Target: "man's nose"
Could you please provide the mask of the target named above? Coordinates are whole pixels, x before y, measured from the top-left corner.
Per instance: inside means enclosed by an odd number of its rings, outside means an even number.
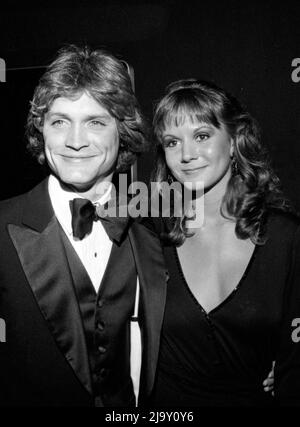
[[[194,141],[184,141],[182,144],[182,162],[189,162],[194,159],[197,159],[199,156],[199,148],[196,142]]]
[[[66,146],[70,148],[75,150],[79,150],[89,145],[88,140],[83,129],[79,126],[72,126],[67,136],[66,141]]]

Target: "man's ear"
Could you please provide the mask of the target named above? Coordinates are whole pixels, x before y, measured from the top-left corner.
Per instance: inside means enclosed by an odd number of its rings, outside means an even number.
[[[43,126],[42,122],[40,118],[35,118],[33,122],[36,129],[41,133],[43,132]]]

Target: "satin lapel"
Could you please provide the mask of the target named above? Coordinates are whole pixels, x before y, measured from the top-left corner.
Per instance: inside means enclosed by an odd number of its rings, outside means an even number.
[[[61,239],[60,228],[57,219],[53,216],[47,227],[41,233],[25,227],[9,224],[8,230],[17,252],[24,271],[38,304],[59,347],[79,379],[89,393],[92,393],[91,379],[89,372],[89,364],[82,321],[73,285],[72,278],[65,252]]]
[[[133,249],[141,290],[141,300],[143,317],[146,327],[143,331],[144,340],[143,363],[146,362],[147,369],[146,373],[142,371],[142,377],[141,382],[143,382],[143,376],[146,375],[145,387],[145,391],[148,396],[153,386],[158,357],[160,337],[163,319],[166,298],[167,282],[169,276],[165,266],[164,259],[160,242],[156,235],[141,225],[133,224],[129,231],[129,236]]]

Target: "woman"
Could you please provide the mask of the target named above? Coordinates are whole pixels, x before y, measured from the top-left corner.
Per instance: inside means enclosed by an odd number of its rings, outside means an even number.
[[[192,205],[181,217],[157,222],[156,228],[163,240],[165,258],[170,273],[155,386],[150,401],[152,406],[258,406],[273,405],[272,393],[264,393],[262,383],[275,359],[275,398],[282,404],[300,404],[300,350],[292,338],[292,321],[300,316],[300,288],[297,283],[300,271],[299,222],[281,193],[278,179],[270,166],[265,152],[260,143],[258,126],[248,112],[231,96],[212,84],[195,80],[181,80],[170,85],[155,109],[154,130],[158,143],[156,169],[153,180],[159,183],[177,181],[192,195]],[[202,200],[204,204],[204,222],[199,228],[190,228],[199,208]]]

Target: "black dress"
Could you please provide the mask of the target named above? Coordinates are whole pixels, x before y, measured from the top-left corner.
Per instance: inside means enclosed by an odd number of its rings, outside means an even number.
[[[267,242],[261,246],[256,245],[255,249],[244,274],[234,291],[219,305],[207,314],[191,292],[182,272],[176,248],[165,244],[164,249],[167,266],[170,274],[155,383],[149,404],[154,407],[163,406],[267,406],[275,404],[271,394],[264,392],[262,384],[271,368],[272,361],[276,359],[275,380],[275,402],[289,405],[300,404],[300,345],[292,339],[292,320],[300,317],[300,230],[298,221],[290,216],[282,214],[272,214],[267,221]]]

